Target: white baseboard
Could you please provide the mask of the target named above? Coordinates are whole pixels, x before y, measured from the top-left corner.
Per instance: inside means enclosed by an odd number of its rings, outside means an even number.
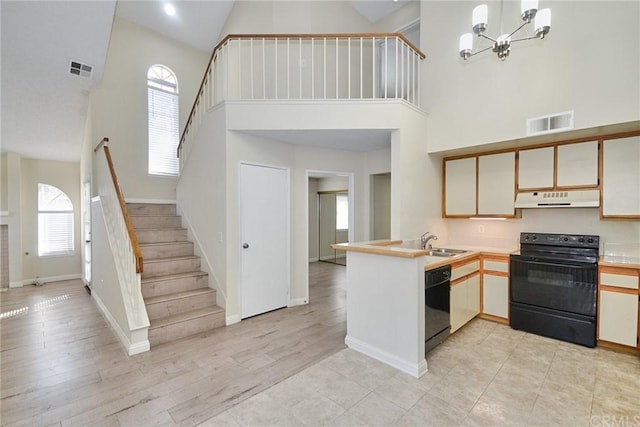
[[[126,203],[134,203],[153,204],[176,204],[176,200],[154,199],[129,198],[125,198]]]
[[[226,316],[225,320],[226,326],[232,325],[233,324],[238,323],[242,320],[241,319],[240,315],[229,315],[231,316]]]
[[[326,256],[320,257],[320,259],[319,260],[323,261],[332,260],[332,261],[339,258],[346,258],[346,254],[345,256]]]
[[[345,338],[345,344],[350,348],[375,359],[393,367],[414,377],[418,378],[427,372],[427,362],[424,358],[417,363],[407,361],[385,351],[377,348],[347,335]]]
[[[36,277],[38,278],[27,279],[23,280],[20,286],[27,285],[32,285],[36,283],[36,281],[42,284],[46,284],[52,282],[66,281],[69,280],[82,279],[82,275],[79,273],[75,274],[63,275],[56,276]],[[13,287],[10,283],[10,287]]]
[[[318,262],[319,260],[319,258],[317,257],[312,257],[314,258],[310,258],[308,262],[310,263],[314,262]]]
[[[10,282],[9,284],[9,288],[21,288],[23,285],[23,281],[17,281],[15,282]]]
[[[296,306],[299,305],[303,305],[308,304],[308,299],[306,298],[292,298],[294,299],[290,299],[289,302],[288,307]]]
[[[149,340],[132,343],[108,310],[99,297],[95,292],[91,294],[112,328],[116,333],[124,348],[129,355],[138,354],[150,350],[150,345]]]

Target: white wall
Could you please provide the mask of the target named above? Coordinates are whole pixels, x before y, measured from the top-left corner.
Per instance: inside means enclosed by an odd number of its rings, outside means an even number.
[[[187,227],[190,240],[194,241],[195,254],[201,257],[201,268],[209,274],[209,287],[216,289],[217,306],[227,307],[227,242],[230,237],[227,227],[227,172],[226,113],[224,108],[217,108],[206,115],[192,144],[190,153],[177,185],[176,194],[179,212],[182,216],[183,226]]]
[[[640,50],[640,1],[561,1],[541,0],[540,7],[550,7],[552,11],[552,28],[545,40],[534,40],[513,44],[510,56],[503,62],[489,51],[465,61],[458,54],[459,35],[470,31],[472,9],[478,3],[470,1],[423,1],[421,9],[422,47],[427,56],[422,69],[423,104],[429,113],[428,146],[430,152],[525,137],[525,119],[570,110],[575,110],[575,128],[587,128],[599,125],[638,120],[640,113],[640,62],[637,57]],[[504,5],[504,29],[515,28],[519,23],[519,2],[506,1]],[[488,34],[496,36],[499,28],[499,2],[490,0]]]
[[[599,235],[601,239],[601,250],[605,249],[603,245],[610,243],[633,244],[640,245],[640,221],[600,220],[598,208],[555,208],[553,209],[522,209],[522,219],[512,219],[501,221],[492,221],[457,219],[450,219],[446,220],[449,230],[449,243],[495,247],[515,248],[519,247],[519,233],[524,232],[537,232],[583,234]],[[484,227],[484,233],[479,232],[480,225]]]
[[[156,177],[148,175],[147,87],[146,80],[148,68],[155,64],[162,64],[170,68],[177,76],[179,88],[179,101],[180,131],[184,128],[208,61],[210,53],[201,52],[152,32],[120,18],[115,17],[102,83],[91,95],[91,109],[92,144],[96,144],[105,136],[109,137],[111,152],[120,183],[127,199],[175,200],[175,188],[177,179],[168,177]]]

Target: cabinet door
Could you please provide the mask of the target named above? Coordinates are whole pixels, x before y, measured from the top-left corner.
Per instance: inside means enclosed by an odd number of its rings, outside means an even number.
[[[603,156],[602,209],[602,217],[613,216],[640,217],[640,136],[604,141],[603,147]]]
[[[467,216],[476,214],[476,157],[445,161],[445,216],[457,216],[455,215]]]
[[[471,320],[480,313],[480,273],[466,280],[467,292],[466,319],[465,323]]]
[[[451,333],[453,333],[466,323],[467,288],[465,282],[462,282],[455,285],[451,286],[450,301],[450,311]]]
[[[518,187],[520,190],[529,189],[552,189],[554,185],[554,163],[555,151],[554,147],[545,147],[543,148],[524,150],[519,151],[518,182]]]
[[[503,318],[508,318],[509,296],[508,291],[508,277],[485,274],[483,276],[483,313]]]
[[[561,145],[557,149],[557,187],[563,187],[598,186],[598,141]]]
[[[599,339],[632,347],[636,347],[637,343],[638,307],[638,296],[631,294],[613,292],[600,290],[599,313]]]
[[[515,196],[515,152],[508,152],[499,154],[480,156],[478,159],[478,215],[500,215],[513,216],[515,208],[514,206]]]

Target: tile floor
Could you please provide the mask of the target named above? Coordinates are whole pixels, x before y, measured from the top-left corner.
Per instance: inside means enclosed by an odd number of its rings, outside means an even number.
[[[212,418],[201,425],[212,426],[317,426],[321,425],[478,426],[508,425],[537,426],[640,426],[640,356],[620,353],[601,348],[591,349],[513,330],[507,326],[483,320],[475,319],[428,355],[429,372],[420,379],[416,379],[349,349],[343,350]]]

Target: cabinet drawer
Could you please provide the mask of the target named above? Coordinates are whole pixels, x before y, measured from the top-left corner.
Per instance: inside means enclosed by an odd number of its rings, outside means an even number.
[[[479,260],[475,260],[466,264],[459,265],[452,268],[451,277],[450,281],[454,281],[460,278],[468,275],[474,272],[479,271],[480,267],[480,263]]]
[[[509,269],[509,265],[508,262],[504,262],[488,260],[484,260],[483,263],[483,268],[484,270],[488,270],[508,273]]]
[[[604,273],[600,273],[600,284],[603,285],[618,287],[633,289],[639,289],[639,280],[637,275],[626,275],[606,273],[602,272]]]

